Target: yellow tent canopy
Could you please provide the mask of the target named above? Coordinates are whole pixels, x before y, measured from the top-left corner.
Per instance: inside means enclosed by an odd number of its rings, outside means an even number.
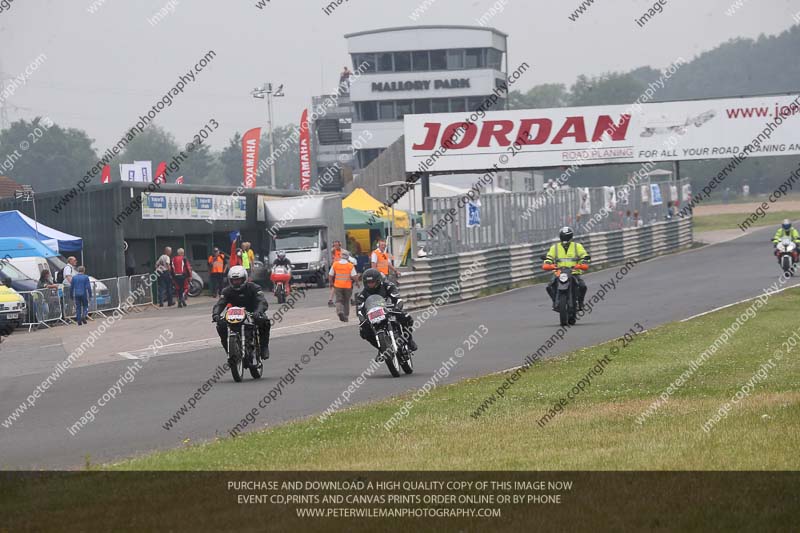
[[[363,211],[372,212],[377,212],[377,216],[389,219],[392,217],[392,208],[383,208],[384,204],[373,197],[362,188],[357,188],[342,201],[343,208],[351,208]],[[399,228],[409,228],[409,216],[407,212],[395,208],[394,213],[394,224]]]

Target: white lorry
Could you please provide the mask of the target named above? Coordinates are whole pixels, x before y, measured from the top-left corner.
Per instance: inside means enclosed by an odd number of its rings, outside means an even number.
[[[292,283],[312,283],[325,288],[328,278],[328,271],[331,265],[331,247],[334,240],[345,242],[345,234],[343,218],[342,199],[339,194],[323,194],[321,195],[308,195],[264,201],[266,228],[270,240],[269,265],[274,262],[278,250],[283,250],[292,264]]]

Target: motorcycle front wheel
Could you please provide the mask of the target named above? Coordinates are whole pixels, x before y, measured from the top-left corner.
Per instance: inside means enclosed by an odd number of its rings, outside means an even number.
[[[413,361],[410,355],[406,355],[400,363],[402,369],[405,374],[412,374],[414,369],[413,368]]]
[[[568,298],[566,294],[560,293],[558,297],[558,307],[560,319],[560,324],[562,327],[568,325],[569,319]]]
[[[394,350],[388,335],[384,332],[378,332],[378,340],[385,361],[390,372],[393,377],[399,377],[400,375],[397,355]]]
[[[229,335],[228,340],[228,351],[230,367],[233,378],[235,382],[241,382],[243,379],[243,356],[241,348],[241,340],[238,334]]]

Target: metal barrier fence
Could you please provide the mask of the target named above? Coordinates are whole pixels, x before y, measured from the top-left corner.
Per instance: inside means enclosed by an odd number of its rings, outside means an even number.
[[[479,200],[480,225],[469,226],[468,209],[462,196],[426,199],[426,231],[425,250],[432,255],[442,255],[487,249],[498,246],[542,242],[552,238],[562,226],[572,226],[577,236],[648,225],[668,219],[677,214],[678,207],[689,192],[689,179],[657,183],[644,179],[639,182],[629,181],[630,186],[608,187],[573,188],[541,192],[481,194]]]
[[[129,308],[153,304],[153,298],[149,274],[135,276],[95,280],[91,282],[92,296],[88,302],[88,315],[99,314],[104,316],[108,313]],[[77,314],[75,302],[70,293],[70,285],[64,285],[60,288],[44,289],[19,292],[27,304],[23,324],[30,329],[40,326],[50,327],[50,323],[58,321],[66,323],[75,319]]]
[[[63,317],[63,313],[62,302],[59,293],[59,289],[51,288],[53,289],[42,289],[18,293],[23,297],[26,304],[26,314],[22,324],[30,329],[35,326],[42,325],[49,327],[47,322],[57,321],[61,321]]]
[[[449,302],[466,300],[494,292],[511,288],[522,282],[545,278],[553,274],[541,271],[541,257],[556,240],[547,240],[531,244],[499,246],[490,249],[432,257],[415,261],[414,265],[415,271],[404,273],[400,280],[407,309],[426,308],[447,292]],[[659,222],[635,228],[627,228],[585,235],[580,240],[592,258],[591,262],[594,268],[622,263],[632,259],[640,261],[688,247],[693,243],[692,222],[691,218]]]

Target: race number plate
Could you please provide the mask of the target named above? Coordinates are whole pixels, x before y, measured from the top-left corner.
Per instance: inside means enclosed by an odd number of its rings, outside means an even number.
[[[382,307],[378,307],[372,309],[368,311],[368,317],[370,321],[374,323],[382,320],[385,316],[385,312]]]
[[[246,314],[245,309],[241,308],[230,308],[227,312],[227,319],[234,322],[243,321]]]

